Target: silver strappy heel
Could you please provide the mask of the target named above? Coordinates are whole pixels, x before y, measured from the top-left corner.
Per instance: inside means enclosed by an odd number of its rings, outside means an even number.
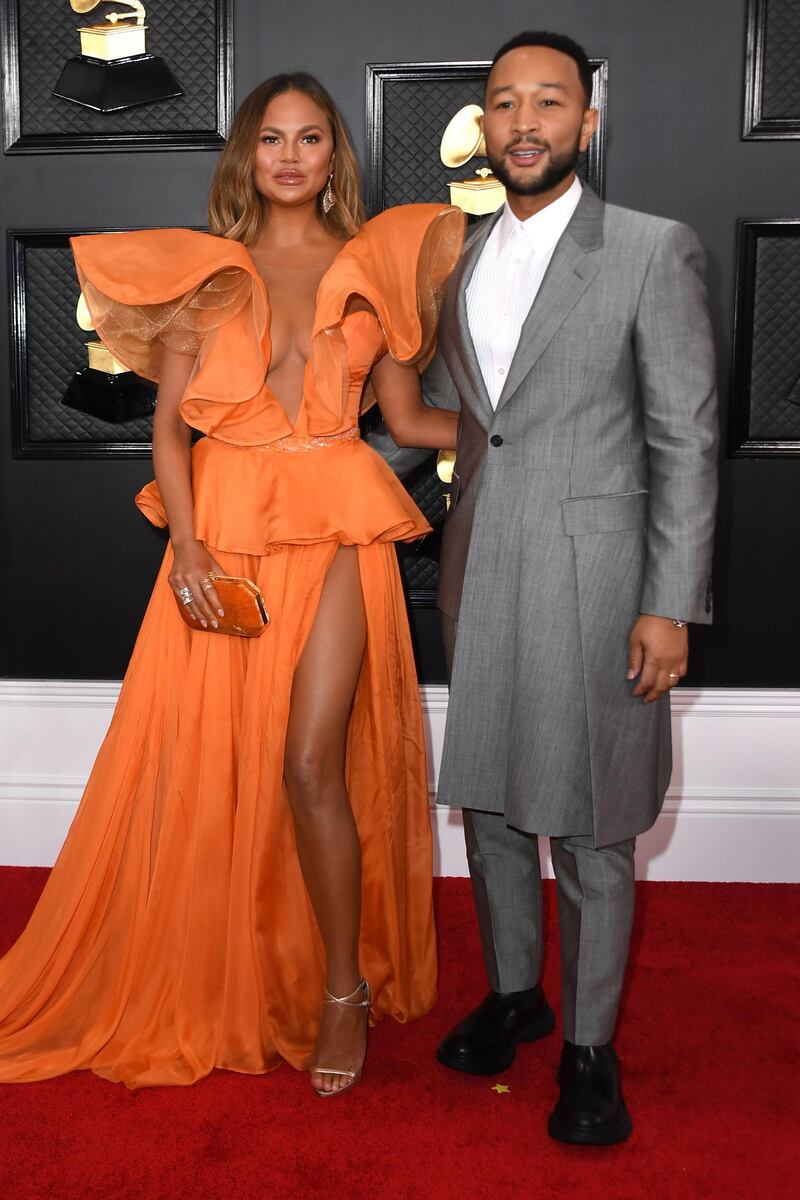
[[[347,1007],[356,1007],[369,1009],[371,1002],[371,990],[367,981],[362,976],[352,993],[344,997],[336,997],[325,989],[325,1003],[341,1005]],[[315,1092],[323,1098],[338,1095],[349,1089],[359,1082],[362,1074],[363,1064],[357,1071],[327,1068],[316,1065],[313,1069],[314,1073],[335,1075],[348,1078],[349,1082],[334,1091],[324,1091],[314,1087]],[[362,999],[354,999],[357,995],[361,995]]]

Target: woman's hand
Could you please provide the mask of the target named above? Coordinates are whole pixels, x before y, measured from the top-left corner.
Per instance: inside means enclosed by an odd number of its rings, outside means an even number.
[[[219,598],[209,578],[209,572],[225,574],[194,534],[191,452],[191,431],[180,415],[180,402],[195,365],[195,358],[164,347],[158,394],[153,424],[153,458],[157,482],[167,516],[174,561],[169,581],[180,603],[189,598],[186,608],[192,619],[204,628],[218,627],[217,617],[222,614]]]
[[[225,615],[222,606],[209,574],[224,575],[224,571],[212,557],[202,542],[193,540],[173,547],[174,561],[169,577],[169,582],[179,602],[184,604],[191,617],[204,628],[218,628],[217,617]],[[192,601],[185,603],[187,592],[181,593],[182,589],[187,589]]]

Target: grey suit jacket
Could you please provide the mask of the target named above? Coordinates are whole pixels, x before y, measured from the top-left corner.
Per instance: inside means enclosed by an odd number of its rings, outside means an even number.
[[[671,767],[668,699],[644,707],[626,680],[628,636],[639,612],[705,623],[711,620],[710,566],[716,492],[717,429],[713,342],[706,308],[701,245],[687,226],[605,204],[588,187],[558,245],[526,322],[496,411],[490,403],[470,336],[464,294],[493,222],[484,222],[469,240],[448,287],[440,323],[438,353],[424,380],[427,402],[461,409],[457,463],[441,557],[439,605],[458,625],[438,802],[506,813],[508,823],[528,831],[555,835],[592,834],[597,845],[620,841],[649,827],[661,807]]]

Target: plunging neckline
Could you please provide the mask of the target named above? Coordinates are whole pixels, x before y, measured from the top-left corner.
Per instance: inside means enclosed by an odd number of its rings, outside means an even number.
[[[287,411],[267,381],[272,360],[272,342],[269,333],[269,328],[272,311],[269,288],[256,263],[248,247],[243,243],[239,243],[245,251],[263,291],[268,319],[265,330],[269,343],[269,357],[266,365],[263,384],[271,399],[282,411],[293,433],[297,432],[299,421],[305,407],[306,395],[306,374],[311,367],[313,356],[313,346],[320,291],[325,280],[334,267],[345,250],[357,235],[345,241],[320,277],[314,297],[314,315],[309,339],[312,351],[305,363],[303,373],[303,383],[300,400],[294,421],[291,420]],[[380,326],[380,319],[371,307],[363,311],[373,316]],[[342,313],[342,323],[350,314]],[[305,268],[289,268],[300,270]]]
[[[272,400],[281,409],[293,433],[297,432],[299,421],[305,405],[306,393],[306,374],[312,362],[313,349],[304,365],[300,400],[294,420],[290,419],[288,412],[275,393],[268,381],[268,377],[272,361],[272,343],[270,332],[272,309],[269,288],[266,281],[262,275],[250,250],[244,243],[240,243],[247,254],[263,290],[268,320],[265,330],[269,343],[269,357],[265,367],[263,385]],[[349,238],[339,249],[319,279],[314,297],[312,325],[309,336],[309,344],[313,347],[313,341],[320,290],[323,282],[338,260],[345,249],[353,239]]]

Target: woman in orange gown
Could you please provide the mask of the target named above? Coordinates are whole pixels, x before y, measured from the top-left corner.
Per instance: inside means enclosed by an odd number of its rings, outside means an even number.
[[[417,539],[429,526],[384,462],[358,439],[358,414],[375,392],[390,430],[402,444],[455,447],[456,415],[424,407],[417,374],[432,354],[438,295],[460,252],[464,220],[457,210],[433,204],[399,207],[363,224],[354,156],[336,107],[315,79],[279,76],[256,89],[240,108],[212,186],[209,233],[163,230],[73,238],[78,276],[98,334],[123,364],[160,384],[154,430],[155,481],[136,500],[153,524],[170,527],[170,540],[113,717],[70,831],[30,923],[0,965],[0,1081],[34,1081],[83,1067],[132,1087],[191,1083],[216,1067],[258,1074],[286,1061],[310,1072],[313,1087],[328,1096],[358,1081],[366,1047],[366,1014],[406,1021],[424,1014],[435,1002],[436,968],[431,899],[431,841],[422,720],[408,626],[393,542]],[[220,610],[212,573],[253,579],[264,595],[272,623],[250,640],[213,631]],[[185,602],[194,627],[183,622],[178,603]],[[191,428],[205,435],[191,448]]]

